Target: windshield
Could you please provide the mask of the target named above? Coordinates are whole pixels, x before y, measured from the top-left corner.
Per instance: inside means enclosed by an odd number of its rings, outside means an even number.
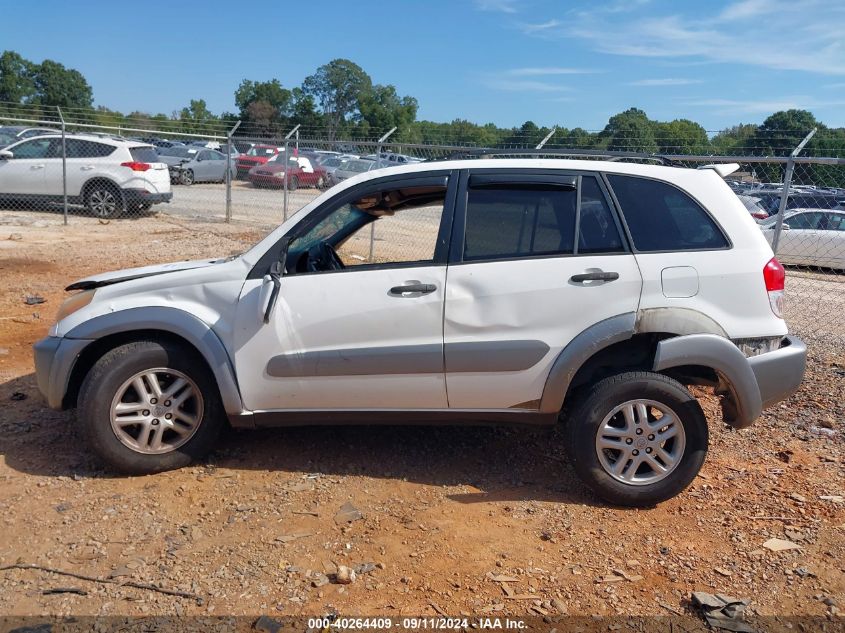
[[[349,160],[342,164],[339,169],[350,172],[359,173],[365,172],[370,170],[374,164],[372,161],[360,160]]]
[[[17,139],[13,132],[9,131],[0,130],[0,146],[4,146],[9,144],[13,142]]]
[[[158,154],[162,156],[171,156],[185,158],[193,157],[198,151],[196,148],[189,148],[181,146],[174,146],[176,147],[164,148],[158,148]]]
[[[336,167],[340,165],[342,161],[337,158],[329,158],[324,160],[321,164],[325,167]]]

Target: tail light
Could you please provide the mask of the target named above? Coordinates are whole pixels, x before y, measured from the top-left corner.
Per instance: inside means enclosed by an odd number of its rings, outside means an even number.
[[[756,212],[752,213],[752,217],[756,219],[767,219],[770,217],[766,212],[762,211],[758,212]]]
[[[776,258],[772,258],[765,266],[763,270],[763,275],[771,309],[774,314],[779,318],[783,318],[783,309],[785,286],[785,271],[783,267]]]
[[[131,161],[121,163],[121,166],[130,168],[133,171],[143,172],[148,170],[152,167],[150,164],[142,162]]]

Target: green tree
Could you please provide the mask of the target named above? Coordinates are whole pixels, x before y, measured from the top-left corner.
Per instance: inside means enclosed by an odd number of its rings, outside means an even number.
[[[418,104],[415,98],[407,96],[399,97],[394,86],[390,85],[374,85],[368,90],[362,91],[359,96],[358,108],[360,117],[359,132],[363,138],[374,134],[380,135],[394,127],[399,128],[390,140],[395,141],[407,140],[412,124],[416,119]]]
[[[706,130],[699,124],[687,119],[677,119],[670,122],[653,122],[655,140],[659,152],[667,154],[700,154],[709,152],[710,145]]]
[[[47,106],[59,106],[66,109],[86,110],[92,108],[93,98],[93,92],[85,77],[78,71],[74,69],[69,69],[60,63],[50,60],[45,60],[34,68],[33,77],[36,93],[29,102]]]
[[[211,126],[219,121],[218,117],[209,111],[205,100],[201,99],[197,100],[191,100],[189,106],[182,109],[179,114],[179,120],[181,123],[182,131],[188,133],[199,133],[208,132]]]
[[[617,151],[654,152],[658,150],[654,136],[652,123],[648,118],[645,112],[636,108],[631,108],[623,112],[612,116],[605,127],[599,135],[601,141],[606,143],[606,149]]]
[[[244,79],[235,92],[235,102],[240,112],[240,117],[244,124],[243,134],[260,134],[265,135],[281,133],[289,123],[293,98],[291,90],[284,88],[277,78],[263,82]]]
[[[790,154],[794,149],[812,129],[821,126],[812,113],[806,110],[791,109],[772,114],[757,128],[751,140],[753,147],[758,148],[763,154],[781,156]]]
[[[15,52],[7,50],[0,54],[0,102],[21,103],[29,100],[35,95],[36,89],[33,77],[35,65]]]
[[[333,141],[337,133],[346,123],[351,116],[359,114],[358,110],[361,94],[372,89],[372,82],[370,77],[361,67],[347,59],[335,59],[318,68],[316,72],[305,79],[302,85],[303,92],[312,97],[324,116],[329,139]]]
[[[721,131],[711,139],[711,147],[714,154],[721,155],[752,155],[756,153],[754,148],[751,145],[751,140],[759,127],[755,124],[746,124],[742,123]]]

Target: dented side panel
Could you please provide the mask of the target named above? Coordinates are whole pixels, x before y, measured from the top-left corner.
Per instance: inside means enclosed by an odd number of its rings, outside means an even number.
[[[510,408],[526,402],[537,402],[542,398],[548,376],[561,351],[580,333],[596,323],[617,315],[636,312],[641,288],[641,277],[633,255],[622,254],[528,259],[453,265],[448,268],[444,331],[446,350],[446,381],[450,408]],[[458,372],[450,371],[450,346],[461,343],[488,342],[493,350],[498,342],[526,338],[529,332],[530,337],[547,345],[549,350],[532,366],[518,371],[494,371]],[[619,278],[612,282],[574,283],[570,278],[590,269],[619,273]]]

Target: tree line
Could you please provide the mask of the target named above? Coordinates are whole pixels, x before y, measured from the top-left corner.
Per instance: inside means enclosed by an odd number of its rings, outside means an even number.
[[[347,59],[335,59],[317,68],[300,86],[287,88],[277,79],[262,81],[244,79],[233,93],[237,112],[212,113],[201,98],[170,114],[139,112],[122,113],[102,106],[94,106],[93,90],[82,73],[50,59],[37,63],[8,50],[0,54],[0,112],[13,112],[16,104],[28,106],[27,113],[59,106],[71,112],[74,121],[106,126],[168,130],[172,133],[219,133],[241,120],[241,134],[257,137],[278,138],[299,123],[306,138],[369,140],[396,126],[391,142],[467,145],[490,147],[533,147],[553,128],[527,121],[518,127],[506,128],[459,119],[448,122],[417,120],[418,100],[411,96],[401,96],[394,85],[377,84],[359,65]],[[611,117],[600,132],[559,125],[548,147],[668,153],[672,154],[787,155],[814,126],[818,131],[803,154],[839,157],[845,152],[845,129],[827,127],[806,110],[776,111],[761,124],[739,124],[711,136],[700,124],[686,118],[665,122],[651,119],[640,109],[632,108]],[[822,168],[812,174],[823,181],[837,179],[841,169],[831,167],[829,179]]]

